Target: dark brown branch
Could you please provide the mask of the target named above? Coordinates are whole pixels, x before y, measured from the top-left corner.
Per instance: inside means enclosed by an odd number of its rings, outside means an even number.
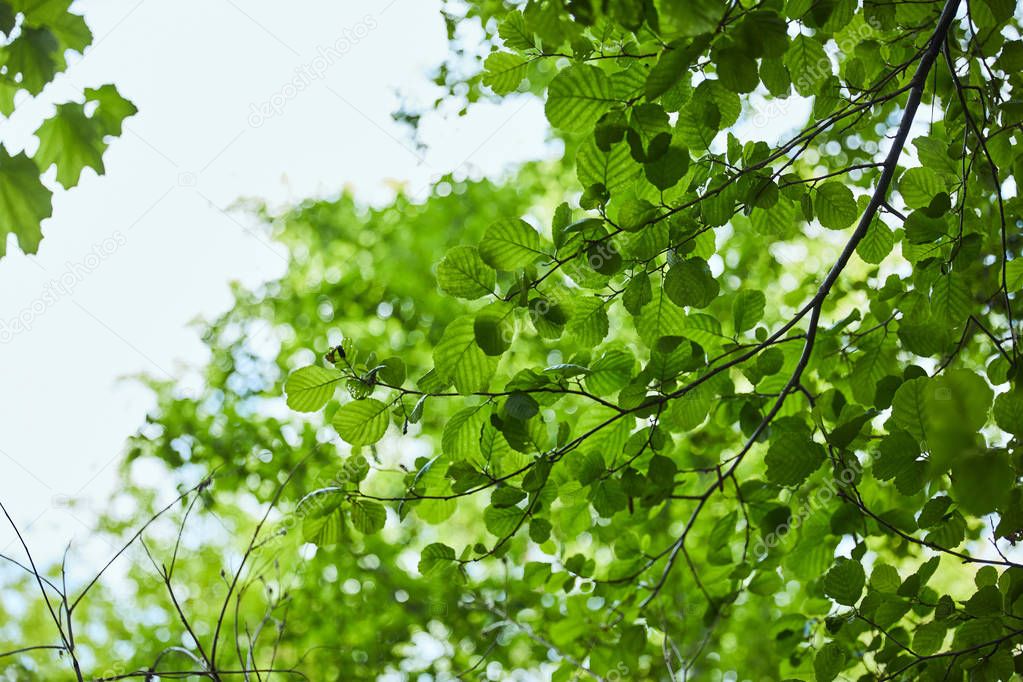
[[[790,328],[809,310],[810,316],[803,351],[790,378],[773,405],[735,457],[726,475],[731,476],[780,410],[788,396],[795,391],[811,358],[819,326],[821,310],[824,302],[853,255],[857,246],[867,233],[871,223],[881,206],[885,204],[889,188],[898,166],[898,162],[907,140],[926,85],[927,78],[954,19],[960,0],[947,0],[934,32],[922,56],[909,86],[909,94],[899,126],[883,165],[881,174],[865,210],[853,233],[811,300],[796,317],[784,326],[783,330]],[[677,540],[666,550],[655,557],[654,562],[667,554],[668,558],[660,578],[642,604],[648,605],[660,591],[673,567],[688,535],[707,502],[719,486],[716,481],[707,490],[691,514],[689,520]],[[647,570],[649,564],[639,572]]]

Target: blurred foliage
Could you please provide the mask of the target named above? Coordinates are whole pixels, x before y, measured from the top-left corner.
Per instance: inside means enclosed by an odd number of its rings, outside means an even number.
[[[217,680],[242,669],[300,670],[313,679],[473,679],[1010,680],[1023,665],[1023,564],[1019,563],[1023,413],[1018,360],[1020,209],[1015,173],[1021,166],[1019,9],[1002,1],[926,3],[531,0],[522,4],[470,3],[448,8],[480,23],[494,49],[478,67],[440,75],[453,97],[544,92],[549,123],[566,142],[564,160],[526,165],[502,183],[445,177],[422,203],[402,193],[386,208],[368,209],[347,196],[262,215],[291,253],[287,275],[253,291],[237,289],[234,309],[203,328],[210,355],[198,393],[153,380],[160,405],[130,446],[133,467],[158,461],[178,478],[213,479],[185,496],[144,535],[159,568],[174,564],[176,527],[187,531],[173,577],[133,554],[129,610],[124,585],[102,583],[75,614],[107,639],[76,645],[96,665],[144,672],[159,656]],[[39,604],[4,637],[17,646],[56,630]],[[53,651],[19,656],[14,680],[66,664]],[[146,489],[130,489],[136,524],[157,511]],[[135,525],[110,518],[105,531],[124,538]]]

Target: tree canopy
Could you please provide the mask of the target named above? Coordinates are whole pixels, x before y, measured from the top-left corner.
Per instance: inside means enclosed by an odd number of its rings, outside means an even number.
[[[369,209],[347,194],[261,215],[290,253],[287,274],[254,290],[237,289],[234,308],[203,328],[210,356],[198,395],[153,379],[160,405],[129,446],[128,465],[159,460],[181,479],[181,497],[163,513],[148,489],[126,489],[140,507],[130,518],[109,517],[102,532],[127,542],[129,590],[106,579],[73,587],[24,576],[23,591],[38,586],[56,605],[36,604],[6,638],[11,650],[49,636],[51,649],[18,655],[11,677],[91,666],[79,679],[153,675],[259,679],[303,673],[313,679],[1011,680],[1023,669],[1023,488],[1023,401],[1019,357],[1021,206],[1015,173],[1023,168],[1021,10],[1010,0],[895,1],[531,0],[451,5],[449,21],[480,21],[494,50],[474,70],[448,63],[436,75],[456,99],[540,96],[564,158],[524,165],[498,181],[446,176],[419,203],[401,192],[389,206]],[[70,622],[87,631],[77,643],[67,637]],[[202,541],[188,534],[196,524],[211,529]]]

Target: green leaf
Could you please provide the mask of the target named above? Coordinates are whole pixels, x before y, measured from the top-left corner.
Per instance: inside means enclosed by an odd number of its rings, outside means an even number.
[[[585,383],[587,390],[598,396],[609,395],[621,389],[631,380],[635,362],[634,357],[626,351],[612,350],[603,355],[591,365],[589,373],[585,376]]]
[[[1015,390],[1000,394],[994,401],[993,414],[996,424],[1005,431],[1019,437],[1023,436],[1023,395]]]
[[[694,0],[684,3],[680,3],[675,0],[653,0],[653,5],[656,9],[660,22],[660,27],[663,34],[673,37],[677,35],[694,36],[711,32],[723,19],[727,6],[715,0]]]
[[[734,329],[737,334],[753,328],[763,317],[766,304],[766,296],[758,290],[745,289],[738,292],[733,299],[732,308]]]
[[[949,151],[950,146],[947,141],[933,136],[920,136],[915,138],[912,144],[916,148],[918,157],[922,165],[944,174],[957,174],[961,171],[957,166],[957,162],[950,156]]]
[[[834,642],[829,642],[819,649],[814,657],[813,665],[817,682],[830,682],[835,679],[838,675],[846,667],[846,654],[843,648]]]
[[[819,87],[832,73],[831,61],[820,42],[813,38],[805,35],[798,35],[792,41],[784,58],[784,62],[791,75],[793,85],[799,94],[805,96],[810,96],[818,94]]]
[[[699,156],[701,151],[709,150],[718,132],[723,125],[722,120],[722,114],[715,102],[708,98],[693,97],[680,111],[675,133],[684,146],[693,151]]]
[[[929,499],[923,506],[917,519],[917,523],[920,528],[931,528],[939,524],[945,517],[952,504],[951,499],[943,494]]]
[[[793,486],[799,485],[825,461],[823,446],[813,441],[808,430],[804,429],[785,430],[772,438],[771,445],[765,458],[768,479],[778,485]]]
[[[543,249],[543,244],[540,236],[532,226],[520,219],[503,219],[492,224],[485,234],[479,246],[479,254],[486,263],[499,270],[512,271],[531,265],[540,258],[549,256]]]
[[[934,282],[931,293],[931,303],[932,311],[939,321],[952,326],[964,325],[970,313],[973,302],[971,292],[963,277],[954,272],[940,277]]]
[[[479,458],[481,449],[481,434],[488,417],[488,412],[482,405],[465,408],[455,413],[444,425],[442,439],[442,450],[452,461],[467,460],[475,460]]]
[[[582,347],[594,347],[598,345],[605,339],[609,332],[609,320],[607,310],[607,302],[597,296],[576,300],[573,314],[566,327],[566,331],[574,336]]]
[[[379,381],[390,386],[399,387],[404,383],[407,377],[407,369],[403,360],[398,357],[390,357],[382,361],[378,367],[376,375]]]
[[[424,394],[417,400],[411,412],[408,414],[407,419],[408,423],[415,424],[419,422],[422,418],[426,401],[429,396],[428,394]]]
[[[936,172],[926,167],[914,167],[904,172],[899,181],[899,191],[909,208],[924,208],[930,205],[935,196],[941,192],[945,191],[944,185],[939,178]]]
[[[120,134],[122,120],[136,112],[135,107],[119,95],[113,86],[107,85],[97,89],[85,89],[86,104],[70,103],[58,105],[54,115],[41,123],[35,134],[39,141],[34,163],[21,153],[11,158],[5,150],[0,151],[0,223],[0,257],[5,254],[7,233],[15,233],[23,251],[34,254],[42,237],[39,223],[51,214],[51,193],[39,180],[39,174],[56,164],[58,182],[66,188],[76,185],[84,168],[89,167],[100,173],[105,171],[102,156],[107,147],[106,136]],[[18,59],[31,59],[31,49],[44,34],[53,38],[48,32],[24,27],[22,36],[7,48],[8,72],[12,76],[17,68],[31,68],[33,64],[20,64]],[[33,91],[33,74],[27,73],[19,85]],[[49,79],[54,75],[47,70],[34,76],[40,79]],[[16,48],[23,40],[28,41],[23,47],[30,52],[22,53]],[[61,14],[76,21],[82,20],[77,15]],[[87,107],[92,113],[86,115]]]
[[[715,316],[699,313],[691,313],[685,316],[680,334],[685,337],[695,342],[706,349],[713,349],[731,340],[721,332],[721,323]]]
[[[15,98],[20,89],[16,83],[0,77],[0,115],[8,117],[12,114],[15,108]]]
[[[383,506],[375,501],[356,498],[352,500],[350,516],[353,527],[360,532],[368,535],[377,533],[384,528],[386,521],[386,512]]]
[[[17,10],[25,14],[25,23],[34,26],[42,26],[60,21],[66,15],[71,4],[70,0],[10,0],[10,4]]]
[[[592,505],[601,517],[610,518],[615,514],[626,509],[628,504],[628,497],[618,479],[608,478],[599,481],[592,486],[590,497]]]
[[[485,526],[490,533],[499,538],[501,538],[511,535],[519,526],[523,519],[523,511],[517,507],[500,507],[488,506],[484,511],[483,517]]]
[[[570,317],[570,311],[566,308],[567,301],[562,302],[541,296],[536,296],[528,301],[527,307],[530,319],[538,335],[543,338],[557,338],[561,336]],[[555,290],[559,295],[563,295],[563,290]]]
[[[911,609],[912,605],[909,601],[893,596],[886,596],[880,604],[874,614],[874,620],[880,628],[887,628],[899,622]]]
[[[787,98],[791,92],[791,75],[781,59],[763,59],[760,64],[759,69],[759,75],[765,87],[771,95],[782,98]]]
[[[485,389],[493,372],[493,362],[483,351],[476,342],[475,326],[473,317],[465,316],[455,320],[448,325],[441,339],[434,348],[433,357],[437,373],[448,383],[453,383],[459,392],[465,394]]]
[[[514,337],[515,331],[510,308],[506,309],[498,304],[493,306],[488,306],[477,313],[473,326],[476,343],[487,356],[500,356],[509,348]]]
[[[93,36],[83,17],[63,10],[60,14],[51,21],[45,21],[46,27],[52,32],[58,41],[60,53],[70,49],[83,55],[85,48],[92,43]],[[59,0],[53,4],[59,5],[64,4],[63,0]]]
[[[334,545],[341,541],[344,531],[344,519],[341,507],[346,497],[338,488],[322,488],[307,494],[297,503],[296,516],[302,521],[301,526],[302,539],[306,542],[311,542],[319,546],[327,546]]]
[[[969,615],[977,618],[995,615],[1001,612],[1003,607],[1003,600],[1002,595],[997,586],[993,585],[990,585],[979,588],[964,605],[964,611]]]
[[[980,568],[975,576],[975,583],[978,588],[981,588],[987,586],[996,586],[999,578],[998,570],[993,566],[988,565]]]
[[[593,66],[577,64],[569,67],[560,72],[549,85],[546,106],[546,115],[551,124],[555,127],[574,132],[584,131],[592,128],[596,122],[616,101],[612,95],[611,82],[601,69]]]
[[[523,51],[533,48],[536,43],[532,32],[528,27],[523,13],[519,11],[510,11],[498,25],[498,34],[506,46],[513,50]]]
[[[377,400],[371,398],[363,400],[350,402],[340,407],[333,418],[332,424],[342,439],[351,445],[356,447],[375,443],[381,439],[386,431],[390,421],[388,406]]]
[[[912,643],[914,651],[921,656],[925,656],[932,655],[941,649],[947,632],[947,627],[943,622],[937,621],[931,621],[920,626],[915,630]]]
[[[926,244],[942,237],[946,234],[946,225],[943,218],[936,218],[928,215],[923,211],[918,210],[909,214],[903,225],[907,241],[913,244]]]
[[[599,184],[608,192],[615,193],[634,184],[643,174],[645,168],[634,160],[626,143],[615,144],[607,151],[600,150],[595,140],[591,138],[580,146],[576,159],[577,177],[582,187],[587,188]]]
[[[339,371],[317,366],[309,366],[298,369],[290,374],[285,384],[286,402],[291,409],[301,412],[314,412],[320,410],[329,401],[342,377]]]
[[[872,264],[880,264],[891,252],[895,243],[895,236],[892,230],[881,221],[874,219],[863,238],[856,247],[857,254],[866,262]]]
[[[1010,490],[1016,479],[1016,474],[1010,462],[1008,453],[1004,451],[991,451],[980,453],[961,453],[952,464],[952,487],[956,500],[963,509],[979,517],[999,509],[1007,499]]]
[[[621,205],[619,210],[618,219],[621,228],[627,231],[636,232],[648,228],[657,215],[657,208],[647,200],[628,197]]]
[[[26,253],[36,253],[42,237],[40,223],[52,214],[51,193],[41,182],[39,176],[40,171],[33,161],[23,153],[11,157],[5,148],[0,145],[0,257],[6,254],[7,234],[14,234],[21,249]]]
[[[788,47],[787,22],[774,11],[768,11],[756,10],[746,14],[738,26],[739,38],[749,42],[751,51],[757,56],[772,57],[783,57]]]
[[[546,519],[533,517],[529,525],[529,535],[531,540],[538,544],[543,544],[550,539],[553,528],[552,524]]]
[[[627,102],[639,98],[643,93],[645,86],[645,80],[648,73],[646,66],[638,63],[624,69],[613,72],[610,76],[613,96],[616,100]],[[627,2],[634,2],[637,0],[617,0]]]
[[[667,46],[649,72],[645,85],[645,94],[648,100],[652,101],[665,93],[689,74],[688,69],[692,59],[687,49],[688,41],[681,42],[677,41]]]
[[[136,114],[138,110],[132,102],[121,96],[116,87],[111,84],[106,84],[96,88],[86,88],[84,92],[87,103],[96,103],[97,107],[90,118],[98,123],[104,135],[115,136],[121,136],[123,120]]]
[[[418,565],[418,570],[421,575],[428,578],[436,577],[452,566],[455,560],[455,553],[452,548],[442,543],[432,543],[424,548],[420,554],[420,559]]]
[[[744,49],[736,47],[729,47],[716,52],[718,80],[728,89],[737,93],[745,93],[752,92],[760,83],[756,61]]]
[[[507,398],[504,409],[507,415],[515,419],[526,421],[539,414],[539,405],[533,397],[527,393],[519,392],[514,392]]]
[[[444,291],[456,297],[473,300],[489,294],[493,294],[496,283],[496,274],[493,269],[484,263],[476,247],[462,245],[451,248],[437,267],[437,276],[438,286]]]
[[[1006,265],[1007,284],[1010,291],[1017,291],[1023,288],[1023,259],[1016,259],[1009,261]]]
[[[83,169],[89,167],[101,175],[105,170],[102,157],[107,145],[103,140],[103,132],[95,122],[85,116],[83,105],[74,103],[58,105],[55,115],[42,123],[35,133],[40,142],[34,158],[43,172],[55,163],[57,167],[57,181],[67,189],[78,184]]]
[[[489,86],[497,95],[506,95],[516,90],[518,86],[526,76],[528,63],[523,57],[507,52],[494,52],[485,61],[482,80],[484,85]]]
[[[646,177],[652,185],[663,191],[675,186],[686,173],[689,167],[690,159],[688,150],[677,146],[670,146],[667,151],[656,159],[643,165]]]
[[[943,470],[963,453],[967,453],[977,448],[978,434],[987,422],[993,398],[993,392],[984,379],[975,372],[967,369],[946,370],[925,386],[925,399],[928,445],[933,463]]]
[[[840,557],[824,577],[824,593],[838,603],[847,606],[854,606],[859,599],[864,587],[866,578],[863,566],[857,561]]]
[[[634,315],[638,315],[644,306],[652,300],[652,293],[649,275],[645,271],[641,271],[632,277],[623,295],[623,305],[630,314]]]
[[[677,305],[701,308],[708,306],[717,296],[719,292],[719,285],[711,274],[707,262],[700,258],[691,258],[678,263],[670,268],[664,280],[664,289],[669,298]]]
[[[829,181],[817,188],[814,200],[816,215],[822,226],[831,229],[839,230],[849,227],[857,217],[858,213],[856,202],[851,190],[842,183],[835,181]]]
[[[901,585],[901,579],[898,572],[894,567],[887,564],[876,564],[872,571],[870,579],[870,585],[873,589],[883,593],[896,593]]]
[[[906,382],[896,391],[892,403],[892,418],[896,424],[915,438],[919,443],[926,440],[929,427],[929,422],[927,414],[926,394],[928,387],[926,378],[918,378]]]
[[[9,37],[17,23],[17,12],[11,7],[9,2],[4,1],[0,1],[0,33],[3,33],[5,37]]]
[[[760,234],[778,237],[785,237],[795,233],[800,223],[797,214],[796,206],[793,202],[786,199],[781,199],[770,209],[758,208],[752,211],[751,218],[752,225],[755,231]]]
[[[602,457],[596,452],[590,451],[574,454],[568,461],[572,474],[579,483],[583,485],[587,485],[599,479],[606,471],[606,464]]]
[[[45,28],[37,28],[25,27],[17,38],[1,49],[0,60],[6,68],[6,73],[13,78],[16,73],[21,75],[18,85],[33,95],[37,95],[52,80],[58,71],[58,42],[53,33]]]
[[[652,347],[659,339],[665,336],[683,336],[686,329],[686,318],[681,308],[671,301],[666,292],[664,285],[655,289],[650,302],[643,307],[636,323],[637,330],[648,347]]]
[[[897,431],[884,437],[879,445],[878,454],[873,463],[873,475],[880,480],[890,480],[910,470],[920,454],[920,450],[917,440],[904,431]]]

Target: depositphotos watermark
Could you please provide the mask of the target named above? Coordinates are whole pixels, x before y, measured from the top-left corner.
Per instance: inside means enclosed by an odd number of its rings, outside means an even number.
[[[295,77],[282,85],[280,89],[263,102],[250,104],[249,125],[254,128],[259,128],[268,120],[284,113],[288,103],[296,98],[318,80],[323,79],[327,71],[379,26],[375,17],[367,14],[361,21],[350,27],[343,29],[340,36],[331,44],[317,46],[316,57],[295,69]]]
[[[92,245],[92,249],[79,260],[66,262],[64,270],[59,277],[52,279],[45,284],[40,294],[27,305],[14,317],[6,320],[0,319],[0,344],[6,344],[18,335],[31,330],[38,319],[52,306],[64,298],[71,296],[77,286],[96,270],[119,249],[127,243],[127,237],[120,231],[115,231],[112,235]]]

